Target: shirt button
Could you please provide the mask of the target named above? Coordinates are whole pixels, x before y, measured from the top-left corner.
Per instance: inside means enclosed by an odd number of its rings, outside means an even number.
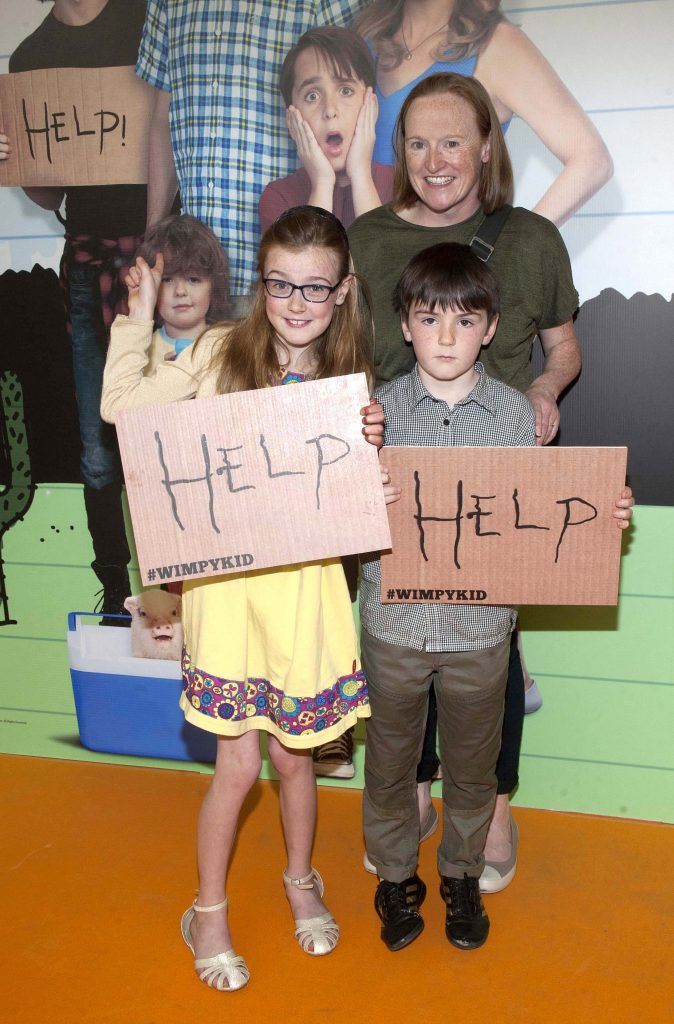
[[[211,130],[210,135],[211,138],[214,139],[217,137],[217,133],[215,130]]]
[[[222,31],[219,27],[214,30],[214,34],[216,38],[220,38]]]
[[[211,191],[214,187],[214,182],[211,180],[209,180],[208,183],[208,187]]]
[[[449,426],[450,424],[450,420],[448,419],[444,419],[443,421],[443,425],[445,426]]]
[[[212,80],[212,88],[215,92],[217,90],[218,86],[218,82],[217,78]]]

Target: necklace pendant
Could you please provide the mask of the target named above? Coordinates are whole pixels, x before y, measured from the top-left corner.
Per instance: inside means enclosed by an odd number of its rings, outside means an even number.
[[[412,53],[409,51],[407,51],[404,56],[404,58],[406,61],[410,61],[412,58]]]

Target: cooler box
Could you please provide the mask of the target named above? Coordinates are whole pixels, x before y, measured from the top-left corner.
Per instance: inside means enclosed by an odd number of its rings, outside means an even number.
[[[100,619],[101,613],[70,612],[68,616],[67,642],[72,683],[80,738],[83,746],[95,751],[144,757],[215,762],[217,736],[187,723],[178,705],[181,688],[180,662],[131,657],[129,627],[85,625],[81,621],[85,616]]]

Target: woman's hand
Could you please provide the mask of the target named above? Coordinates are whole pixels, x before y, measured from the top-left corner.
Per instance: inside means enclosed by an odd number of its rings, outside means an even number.
[[[553,392],[542,385],[537,386],[535,381],[525,393],[534,410],[536,422],[535,426],[536,444],[542,446],[549,444],[558,433],[560,421],[559,409]]]
[[[383,407],[378,403],[371,399],[370,404],[360,410],[363,425],[362,432],[368,442],[374,445],[377,449],[381,448],[384,442],[384,414]]]
[[[128,291],[129,318],[149,321],[153,321],[157,299],[162,280],[164,265],[163,253],[157,252],[154,267],[150,267],[148,263],[141,257],[137,258],[134,265],[130,267],[125,279],[125,283]]]
[[[384,492],[385,504],[388,505],[393,503],[399,500],[401,496],[401,488],[391,484],[390,479],[390,475],[386,467],[380,466],[380,473]]]
[[[0,131],[0,160],[7,160],[12,152],[9,137]]]
[[[626,486],[623,490],[619,499],[616,500],[614,509],[612,514],[619,529],[626,529],[630,526],[630,522],[633,514],[633,508],[635,501],[632,495],[632,491],[630,487]]]

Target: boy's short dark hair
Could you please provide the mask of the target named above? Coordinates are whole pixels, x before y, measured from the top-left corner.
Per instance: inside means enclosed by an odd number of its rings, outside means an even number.
[[[312,29],[303,34],[295,45],[287,53],[282,66],[279,78],[279,88],[287,107],[292,103],[296,61],[303,51],[312,48],[318,51],[332,68],[336,77],[345,78],[356,78],[374,89],[375,82],[375,71],[374,60],[366,43],[360,35],[349,29],[337,26],[320,26]]]
[[[450,308],[465,312],[484,311],[490,323],[500,311],[500,297],[498,284],[495,275],[466,245],[455,243],[440,243],[420,251],[410,260],[395,287],[393,295],[394,308],[402,317],[407,318],[411,306],[420,306],[430,309],[440,308],[444,311]]]
[[[156,253],[161,252],[164,257],[164,273],[168,275],[176,273],[193,273],[198,276],[208,278],[211,282],[211,298],[206,320],[209,324],[225,319],[230,311],[229,288],[229,268],[226,254],[212,230],[192,215],[183,214],[168,216],[150,227],[136,253],[147,261],[150,266],[154,266]]]

